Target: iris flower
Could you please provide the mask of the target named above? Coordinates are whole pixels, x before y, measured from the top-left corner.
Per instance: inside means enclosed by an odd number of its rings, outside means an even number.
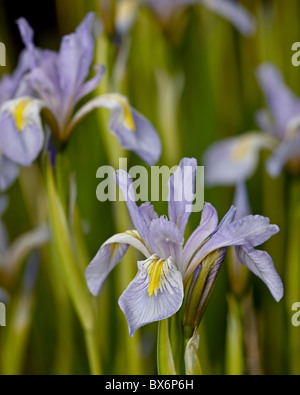
[[[30,56],[27,50],[24,50],[20,56],[19,62],[14,72],[10,75],[4,75],[0,82],[0,108],[7,101],[19,97],[20,95],[24,95],[27,91],[27,87],[24,81],[24,75],[28,72],[30,65]],[[0,191],[5,191],[11,186],[18,176],[18,166],[12,161],[7,158],[3,153],[0,145]]]
[[[117,136],[122,147],[134,152],[150,165],[156,164],[161,154],[161,142],[155,129],[146,119],[130,106],[126,97],[116,93],[111,93],[94,98],[84,104],[75,112],[75,107],[82,99],[95,90],[103,77],[104,67],[100,66],[95,68],[96,75],[87,81],[94,54],[94,42],[91,33],[94,15],[89,13],[73,34],[63,37],[59,52],[37,49],[33,42],[34,35],[33,31],[24,18],[18,19],[18,25],[23,41],[31,58],[30,70],[26,77],[26,81],[32,93],[4,103],[0,111],[0,146],[5,156],[15,163],[25,166],[30,166],[40,153],[44,144],[44,133],[40,113],[43,109],[55,140],[63,144],[67,142],[74,128],[90,113],[97,108],[106,108],[112,111],[109,123],[110,130]]]
[[[238,2],[230,0],[144,0],[144,2],[152,8],[155,13],[161,20],[166,22],[170,20],[176,12],[180,10],[182,7],[186,6],[199,4],[203,6],[231,22],[243,35],[252,35],[255,31],[255,23],[253,18],[249,12],[242,6]]]
[[[213,145],[207,150],[204,160],[206,171],[207,185],[233,185],[245,181],[252,176],[256,169],[258,164],[260,151],[266,149],[272,152],[272,153],[266,164],[266,168],[269,174],[273,177],[279,176],[286,164],[299,166],[300,160],[300,130],[299,126],[300,116],[300,100],[285,84],[282,76],[280,72],[274,65],[267,63],[259,67],[257,75],[269,109],[257,111],[257,123],[264,132],[249,132],[237,137],[224,140]]]
[[[132,179],[123,169],[117,172],[116,181],[125,198],[135,229],[124,233],[115,235],[103,244],[96,256],[86,270],[87,283],[92,294],[98,295],[107,276],[122,259],[131,245],[144,255],[145,260],[137,262],[138,273],[119,299],[119,304],[127,319],[130,336],[133,336],[138,328],[149,323],[162,320],[172,316],[181,308],[184,298],[184,290],[192,276],[207,272],[207,280],[198,304],[204,307],[224,259],[227,247],[235,246],[240,262],[246,266],[266,284],[275,299],[279,301],[283,295],[283,285],[275,269],[272,259],[266,252],[254,249],[279,231],[278,227],[270,224],[269,219],[259,216],[247,216],[237,221],[233,220],[237,211],[233,206],[219,224],[217,212],[211,204],[205,204],[202,214],[201,223],[185,244],[184,237],[190,214],[190,206],[194,198],[195,178],[197,163],[195,159],[184,158],[169,182],[169,201],[168,216],[159,217],[149,202],[140,206],[136,205]]]

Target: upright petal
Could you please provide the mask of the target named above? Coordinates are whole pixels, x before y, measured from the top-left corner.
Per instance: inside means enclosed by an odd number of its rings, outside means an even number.
[[[284,288],[281,279],[276,270],[274,266],[272,259],[267,252],[255,250],[255,249],[248,245],[235,247],[239,261],[244,265],[250,270],[266,284],[274,298],[278,302],[283,298]]]
[[[203,208],[201,220],[200,224],[193,233],[188,240],[184,248],[183,253],[183,258],[184,264],[186,269],[190,262],[193,256],[197,253],[207,240],[210,235],[217,229],[218,223],[218,215],[216,210],[210,203],[206,203]]]
[[[178,227],[172,222],[168,221],[168,219],[164,217],[160,217],[160,218],[153,220],[150,226],[150,236],[155,246],[155,253],[163,259],[167,260],[171,256],[180,270],[182,266],[182,248],[184,240],[183,236]]]
[[[93,78],[84,83],[78,90],[76,95],[74,99],[75,104],[76,103],[89,94],[95,90],[101,81],[103,77],[105,72],[105,68],[104,65],[100,65],[94,67],[96,74]]]
[[[100,291],[104,282],[109,274],[122,259],[126,253],[130,245],[134,247],[144,254],[147,259],[151,255],[141,240],[137,232],[131,231],[123,234],[115,235],[102,245],[99,251],[86,270],[86,278],[88,286],[92,294],[96,296]]]
[[[257,75],[261,88],[265,96],[268,108],[275,122],[273,129],[274,133],[282,139],[285,135],[288,124],[292,118],[300,114],[300,99],[286,86],[281,73],[277,67],[270,63],[264,63],[258,68]]]
[[[177,313],[183,302],[184,293],[183,288],[182,277],[171,258],[166,261],[164,261],[154,256],[143,262],[138,262],[138,274],[121,296],[119,300],[119,304],[121,309],[127,318],[130,337],[133,337],[137,329],[147,324],[168,318]]]
[[[0,113],[0,146],[3,153],[7,158],[16,163],[25,166],[31,166],[33,162],[37,157],[41,151],[44,140],[44,135],[40,117],[40,110],[45,107],[44,103],[38,100],[28,97],[23,97],[21,98],[6,102],[1,108]]]
[[[94,43],[91,34],[92,25],[94,17],[94,13],[89,13],[73,34],[63,37],[58,57],[58,62],[60,85],[63,93],[64,101],[64,113],[67,114],[73,107],[75,99],[78,94],[80,88],[88,76],[93,58],[94,50]]]
[[[14,163],[1,154],[1,150],[0,152],[0,191],[6,191],[14,182],[17,179],[19,172],[18,166]],[[1,208],[0,210],[0,216],[1,214]]]
[[[126,149],[134,152],[144,160],[147,164],[151,166],[157,163],[161,155],[162,148],[160,139],[157,132],[149,121],[130,106],[126,97],[118,94],[108,94],[94,98],[81,108],[75,115],[69,127],[69,134],[79,122],[94,110],[100,108],[106,108],[112,111],[109,122],[109,127],[112,133],[115,134],[119,141],[121,146]]]
[[[34,46],[33,42],[34,38],[34,32],[32,28],[29,24],[27,20],[24,18],[19,18],[16,22],[18,26],[22,40],[27,49],[29,50],[31,55],[35,54],[34,53]]]
[[[179,167],[171,177],[169,183],[169,206],[168,208],[169,218],[180,230],[184,234],[191,212],[190,208],[194,200],[195,186],[195,182],[197,163],[196,159],[184,158],[180,163]]]
[[[206,185],[210,186],[221,185],[234,185],[250,178],[253,174],[258,164],[259,154],[262,149],[272,149],[276,143],[271,135],[259,133],[247,133],[236,138],[232,138],[213,144],[206,152],[204,158]]]
[[[142,214],[146,222],[147,226],[151,227],[150,226],[152,222],[153,221],[157,219],[158,219],[158,215],[155,211],[154,207],[152,206],[150,202],[145,202],[147,203],[142,204],[139,208],[140,213]]]

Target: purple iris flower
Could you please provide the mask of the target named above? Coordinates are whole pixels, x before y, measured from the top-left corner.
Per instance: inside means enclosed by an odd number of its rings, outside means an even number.
[[[159,217],[150,202],[137,207],[132,179],[123,169],[117,172],[116,181],[126,200],[135,230],[128,231],[114,236],[104,243],[86,271],[86,278],[90,291],[96,296],[99,292],[107,276],[122,259],[131,245],[145,255],[145,260],[138,262],[138,273],[119,299],[119,304],[127,319],[130,337],[134,335],[137,329],[148,323],[165,319],[173,315],[181,308],[184,298],[184,290],[192,276],[207,272],[207,280],[198,304],[204,306],[223,262],[227,247],[234,246],[241,263],[247,267],[265,283],[277,301],[283,297],[283,285],[275,269],[272,259],[266,252],[254,249],[279,231],[278,227],[270,224],[269,219],[259,216],[247,216],[235,221],[236,210],[233,206],[219,224],[218,215],[212,204],[205,204],[199,226],[184,244],[184,237],[186,228],[190,215],[190,205],[193,201],[197,160],[184,158],[168,183],[170,190],[168,216]]]
[[[89,114],[97,108],[108,108],[111,112],[109,124],[110,130],[115,134],[123,147],[134,152],[150,165],[156,164],[161,154],[161,142],[155,129],[147,120],[129,105],[127,98],[117,93],[110,93],[94,98],[80,108],[75,113],[75,107],[82,99],[95,90],[103,77],[104,67],[100,66],[95,68],[97,74],[87,81],[94,55],[94,41],[91,33],[94,15],[89,13],[73,34],[63,37],[59,52],[37,49],[33,42],[34,32],[23,17],[17,21],[21,35],[31,60],[30,70],[26,76],[26,84],[31,88],[31,93],[21,96],[14,100],[5,102],[0,111],[0,147],[7,158],[14,162],[24,166],[30,166],[40,153],[44,143],[44,133],[39,112],[44,111],[53,135],[58,142],[65,143],[76,126]]]
[[[3,76],[0,82],[0,108],[5,102],[23,95],[28,93],[28,87],[24,79],[25,74],[29,71],[30,65],[30,55],[26,49],[21,54],[18,64],[14,72],[10,75],[7,74]],[[16,164],[3,154],[0,143],[0,191],[5,191],[11,186],[18,176],[19,172],[18,167]]]
[[[279,176],[286,164],[295,162],[299,167],[300,159],[300,98],[295,95],[290,88],[286,86],[282,75],[277,67],[270,63],[266,63],[259,67],[257,74],[260,85],[265,96],[268,108],[267,110],[260,110],[257,114],[257,122],[262,129],[268,132],[276,138],[276,147],[266,164],[267,170],[271,176],[275,177]]]
[[[279,70],[273,65],[269,63],[265,63],[258,68],[257,76],[267,103],[268,109],[258,111],[256,118],[258,124],[265,133],[257,132],[249,132],[236,137],[223,140],[212,145],[207,151],[204,158],[207,185],[235,185],[246,180],[252,176],[256,169],[258,164],[260,151],[266,149],[272,152],[272,153],[266,164],[267,171],[273,177],[278,177],[286,164],[290,163],[299,167],[300,159],[300,99],[287,87]]]
[[[203,6],[231,22],[243,35],[252,35],[255,31],[255,23],[253,18],[249,12],[242,6],[238,2],[230,0],[144,0],[145,3],[150,6],[159,18],[163,21],[168,21],[177,11],[186,6],[199,4]]]

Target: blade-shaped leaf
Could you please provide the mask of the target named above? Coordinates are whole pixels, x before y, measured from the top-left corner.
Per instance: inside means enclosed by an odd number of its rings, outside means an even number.
[[[159,322],[158,335],[157,353],[158,365],[158,373],[161,375],[176,375],[176,371],[172,352],[169,335],[169,329],[168,320],[164,320]]]
[[[199,343],[200,339],[198,331],[196,330],[192,338],[188,341],[185,352],[185,358],[186,374],[189,375],[203,375],[201,367],[198,354]]]

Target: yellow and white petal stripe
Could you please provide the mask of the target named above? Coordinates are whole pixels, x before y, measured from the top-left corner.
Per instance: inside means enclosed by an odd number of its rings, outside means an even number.
[[[44,140],[44,135],[40,115],[41,109],[45,107],[44,102],[30,97],[23,97],[5,102],[2,106],[0,112],[0,145],[4,155],[12,161],[23,166],[30,166],[39,154],[42,148]]]
[[[95,98],[90,101],[79,110],[74,116],[70,125],[69,130],[72,131],[76,125],[80,123],[86,116],[96,109],[101,108],[106,108],[112,111],[110,123],[116,124],[120,124],[127,129],[132,132],[136,132],[136,129],[133,116],[127,97],[116,93],[112,93],[99,96]]]
[[[94,98],[82,107],[74,116],[68,128],[66,135],[69,136],[74,128],[89,114],[96,109],[101,108],[109,109],[111,113],[108,124],[109,129],[118,139],[121,146],[126,149],[134,152],[144,160],[147,164],[151,166],[156,164],[161,156],[162,148],[160,137],[151,123],[134,109],[130,105],[126,97],[116,93],[110,93]]]
[[[149,323],[159,321],[170,317],[178,312],[183,302],[184,294],[182,276],[178,270],[172,258],[165,260],[160,259],[158,256],[154,255],[143,262],[138,262],[138,274],[119,299],[119,304],[128,321],[129,335],[133,336],[138,328]]]

